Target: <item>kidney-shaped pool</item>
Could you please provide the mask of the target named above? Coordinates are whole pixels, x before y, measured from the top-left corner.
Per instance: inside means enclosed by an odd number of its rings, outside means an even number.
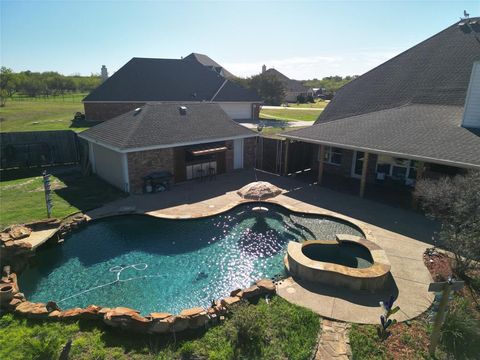
[[[19,278],[20,287],[30,301],[43,302],[54,300],[63,308],[83,307],[93,304],[104,306],[124,306],[134,308],[145,314],[154,311],[177,313],[183,309],[198,306],[208,307],[212,300],[228,296],[233,289],[247,287],[255,280],[285,275],[283,259],[288,242],[317,239],[334,239],[337,233],[363,235],[355,226],[333,218],[293,213],[279,206],[268,204],[268,212],[251,211],[255,204],[239,206],[223,214],[207,218],[192,220],[170,220],[138,215],[127,215],[94,221],[69,236],[63,244],[39,249],[28,267]]]

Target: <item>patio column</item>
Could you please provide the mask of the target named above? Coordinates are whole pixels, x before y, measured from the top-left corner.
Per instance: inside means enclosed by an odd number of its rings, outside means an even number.
[[[425,163],[420,161],[417,162],[416,173],[416,183],[420,181],[423,177],[425,170]],[[413,193],[412,196],[412,208],[415,209],[417,208],[418,204],[418,199],[415,195],[415,193]]]
[[[364,154],[362,166],[362,172],[360,185],[360,189],[359,196],[363,198],[364,196],[366,183],[368,164],[369,154],[368,152],[364,152]]]
[[[318,156],[319,160],[318,171],[317,185],[321,185],[322,181],[323,174],[324,168],[324,159],[326,147],[322,143],[319,147]]]
[[[290,140],[288,139],[286,139],[285,146],[285,150],[284,167],[284,174],[285,176],[288,175],[288,162],[289,150],[289,146]]]

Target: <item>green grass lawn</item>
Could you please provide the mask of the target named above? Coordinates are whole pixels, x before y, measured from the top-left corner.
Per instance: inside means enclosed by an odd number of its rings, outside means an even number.
[[[275,359],[306,360],[311,358],[315,345],[320,325],[318,315],[306,309],[291,304],[276,295],[268,304],[262,299],[255,305],[243,303],[232,309],[225,322],[207,330],[176,334],[176,342],[173,335],[146,335],[127,333],[108,328],[100,324],[86,321],[66,323],[28,320],[5,313],[0,319],[0,358],[13,360],[44,359],[57,359],[67,340],[73,340],[69,359],[169,359],[206,359],[213,360],[246,359]]]
[[[42,168],[19,171],[2,171],[0,185],[0,227],[3,228],[11,224],[28,222],[46,218],[46,211],[42,177]],[[125,195],[124,193],[95,176],[84,176],[80,173],[69,168],[57,167],[46,171],[53,170],[57,175],[51,177],[53,206],[52,216],[61,218],[81,210],[83,211],[97,207]]]
[[[272,120],[274,119],[292,121],[315,121],[323,110],[324,109],[313,110],[291,109],[262,109],[260,112],[260,118],[264,120]]]
[[[67,95],[63,101],[61,97],[46,99],[36,99],[31,98],[7,100],[6,106],[0,108],[0,131],[4,132],[23,131],[52,130],[61,130],[70,129],[76,131],[80,131],[85,129],[85,127],[73,127],[71,122],[76,111],[85,112],[81,101],[86,94]]]
[[[289,103],[288,106],[290,108],[315,108],[324,109],[328,104],[328,102],[324,100],[318,100],[313,103],[306,103],[302,104],[298,103]]]

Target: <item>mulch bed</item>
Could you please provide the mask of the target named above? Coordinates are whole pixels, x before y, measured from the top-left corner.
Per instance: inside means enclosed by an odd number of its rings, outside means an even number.
[[[434,251],[435,252],[426,252],[423,257],[424,263],[427,268],[431,274],[434,281],[445,281],[451,276],[453,272],[452,273],[451,259],[445,254]]]

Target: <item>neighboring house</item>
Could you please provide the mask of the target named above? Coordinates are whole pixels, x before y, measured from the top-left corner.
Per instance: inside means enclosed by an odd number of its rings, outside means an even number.
[[[167,172],[173,175],[175,183],[196,178],[229,172],[235,169],[254,167],[256,137],[257,133],[238,124],[229,117],[220,104],[210,103],[170,103],[168,104],[148,104],[104,122],[80,133],[79,137],[87,141],[89,146],[89,159],[94,173],[110,183],[126,192],[141,193],[146,185],[144,177],[156,172]]]
[[[107,120],[134,109],[147,103],[172,102],[192,103],[205,102],[218,103],[230,117],[236,120],[253,119],[257,117],[261,99],[255,91],[243,87],[223,76],[227,74],[223,68],[218,70],[199,62],[209,58],[203,55],[192,54],[184,59],[167,59],[133,58],[83,99],[87,120],[100,121]]]
[[[283,83],[285,91],[285,102],[297,102],[297,97],[301,95],[306,97],[309,95],[313,95],[313,91],[303,85],[300,81],[289,78],[277,70],[273,68],[267,69],[264,64],[262,68],[262,73],[272,75],[276,77]]]
[[[197,53],[192,53],[184,58],[182,59],[187,60],[195,61],[213,70],[218,73],[222,76],[228,79],[233,79],[237,77],[224,68],[222,66],[206,55]]]
[[[283,134],[288,140],[302,143],[310,147],[312,161],[308,166],[318,170],[319,183],[324,175],[336,175],[360,179],[360,193],[363,197],[365,183],[393,183],[397,185],[413,186],[419,177],[436,177],[446,174],[461,173],[467,169],[480,169],[480,18],[472,18],[453,25],[359,77],[341,88],[313,126]],[[291,151],[287,159],[292,160],[301,155]]]

